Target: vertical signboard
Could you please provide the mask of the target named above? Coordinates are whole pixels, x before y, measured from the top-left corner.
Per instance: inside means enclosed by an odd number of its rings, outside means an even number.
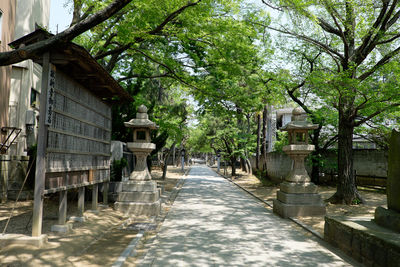
[[[54,65],[50,64],[48,82],[47,94],[46,109],[45,125],[49,126],[52,124],[53,112],[54,101],[55,95],[55,89],[56,73],[56,69]]]

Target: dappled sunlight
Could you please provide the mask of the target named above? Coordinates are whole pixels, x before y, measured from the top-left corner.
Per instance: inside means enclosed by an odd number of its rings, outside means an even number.
[[[370,220],[374,217],[375,208],[379,206],[387,207],[387,198],[384,190],[380,189],[380,190],[358,186],[358,189],[360,193],[366,201],[366,203],[357,205],[347,205],[326,203],[326,214],[330,216],[341,216],[362,217],[369,216]],[[268,185],[263,185],[258,178],[251,174],[247,174],[239,169],[237,171],[240,175],[234,178],[233,182],[250,192],[261,199],[262,199],[272,206],[272,202],[276,197],[276,193],[279,188],[279,184],[275,184],[269,181],[267,182],[263,181]],[[304,225],[306,225],[322,235],[323,236],[324,232],[325,216],[306,216],[295,218]],[[319,185],[318,190],[323,200],[325,200],[332,196],[336,191],[336,186]]]
[[[304,231],[300,231],[293,224],[274,215],[256,200],[250,197],[235,186],[218,176],[208,168],[203,166],[195,166],[190,172],[183,187],[163,224],[154,246],[149,252],[143,265],[153,262],[153,266],[254,266],[347,266],[341,259],[319,244]]]
[[[56,220],[44,220],[44,231],[48,236],[48,242],[42,248],[38,249],[37,247],[24,245],[9,245],[0,249],[0,263],[13,266],[110,266],[122,252],[126,246],[135,236],[137,232],[117,230],[119,226],[126,218],[122,213],[115,211],[110,207],[99,207],[100,212],[96,214],[95,213],[85,212],[86,222],[82,223],[77,222],[73,223],[73,230],[69,233],[57,233],[48,231],[48,224],[53,224],[57,222]],[[104,247],[107,247],[107,253],[104,253]],[[47,214],[52,214],[52,211],[47,210]],[[90,203],[86,203],[86,207],[90,207]]]

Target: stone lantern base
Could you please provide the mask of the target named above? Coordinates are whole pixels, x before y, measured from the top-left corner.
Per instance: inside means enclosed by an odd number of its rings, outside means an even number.
[[[122,191],[118,195],[117,202],[115,202],[114,207],[117,210],[121,211],[126,214],[142,215],[151,216],[157,216],[160,212],[161,206],[160,195],[160,191],[157,187],[157,183],[151,180],[143,181],[138,181],[130,180],[122,183]]]
[[[146,158],[155,147],[155,145],[151,143],[128,143],[127,145],[130,150],[133,151],[136,157],[136,164],[135,169],[131,174],[129,180],[122,183],[122,190],[118,194],[117,202],[114,203],[114,208],[127,214],[138,215],[155,216],[159,215],[161,208],[160,191],[157,187],[156,181],[151,180],[151,176],[148,170],[146,162]]]
[[[308,216],[325,215],[326,211],[325,205],[322,200],[320,195],[317,192],[317,186],[311,182],[301,183],[292,183],[286,181],[280,184],[280,189],[277,193],[277,198],[273,202],[273,211],[279,215],[284,218],[291,217],[304,216]]]

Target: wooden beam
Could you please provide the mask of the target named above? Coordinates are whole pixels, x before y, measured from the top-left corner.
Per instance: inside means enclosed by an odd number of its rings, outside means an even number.
[[[40,97],[40,113],[39,128],[37,150],[36,169],[35,176],[34,199],[33,213],[32,230],[32,237],[39,237],[42,233],[43,199],[44,194],[45,174],[45,161],[47,141],[47,127],[48,127],[45,123],[45,119],[47,99],[48,82],[49,78],[50,66],[50,58],[49,51],[43,55],[42,82],[42,86]]]

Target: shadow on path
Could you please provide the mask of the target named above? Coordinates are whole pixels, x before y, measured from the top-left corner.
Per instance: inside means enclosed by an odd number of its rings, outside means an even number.
[[[184,185],[165,220],[155,242],[143,261],[139,266],[352,266],[322,246],[306,232],[300,230],[291,223],[274,215],[259,202],[224,179],[220,177],[207,167],[203,166],[194,166],[191,170]]]

